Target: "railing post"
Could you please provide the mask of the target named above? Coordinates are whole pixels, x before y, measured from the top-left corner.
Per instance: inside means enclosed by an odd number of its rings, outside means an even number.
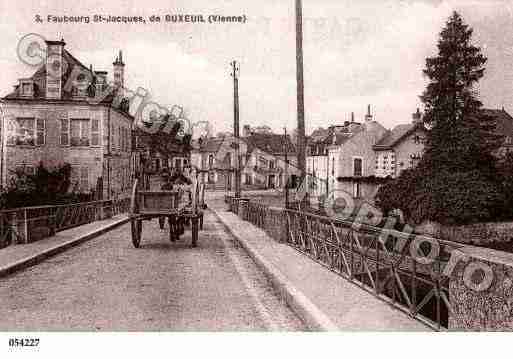
[[[24,212],[24,220],[23,218],[24,224],[24,242],[25,244],[28,243],[29,239],[28,236],[29,232],[28,225],[27,213],[27,209],[25,207]]]

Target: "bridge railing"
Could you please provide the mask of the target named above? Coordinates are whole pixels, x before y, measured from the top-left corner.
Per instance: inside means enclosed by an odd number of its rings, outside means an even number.
[[[0,247],[4,247],[11,244],[26,243],[41,239],[52,235],[59,231],[67,229],[95,221],[110,218],[115,215],[128,212],[130,201],[129,197],[124,199],[106,200],[62,205],[48,206],[40,206],[17,208],[0,211]]]
[[[449,291],[449,278],[442,274],[452,251],[463,246],[456,243],[366,225],[298,211],[271,207],[251,201],[242,205],[238,215],[243,219],[263,229],[268,235],[276,240],[286,243],[315,261],[357,285],[382,300],[405,312],[412,317],[437,330],[447,328],[450,308]]]

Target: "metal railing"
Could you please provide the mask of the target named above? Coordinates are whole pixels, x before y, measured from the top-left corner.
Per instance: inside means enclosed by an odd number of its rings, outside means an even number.
[[[128,212],[130,202],[130,198],[124,198],[122,199],[96,201],[62,205],[48,206],[40,206],[17,208],[0,211],[0,248],[13,244],[26,243],[39,239],[50,236],[60,231],[95,221],[109,218],[115,215]]]
[[[266,231],[273,238],[284,242],[330,270],[340,275],[373,295],[406,313],[413,318],[436,330],[443,330],[448,327],[448,318],[450,310],[448,278],[442,275],[445,266],[449,260],[451,251],[462,246],[456,243],[405,233],[391,229],[384,229],[299,211],[279,209],[256,203],[248,203],[243,215],[243,219],[250,222]],[[426,257],[429,254],[430,261],[418,260]]]

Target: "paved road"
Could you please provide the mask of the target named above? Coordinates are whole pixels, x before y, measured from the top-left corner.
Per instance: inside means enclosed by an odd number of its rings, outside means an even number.
[[[15,275],[0,280],[0,331],[15,330],[66,330],[137,331],[160,330],[170,331],[303,330],[303,325],[275,295],[262,274],[247,255],[239,249],[212,214],[207,212],[204,231],[200,233],[199,248],[190,248],[190,233],[181,242],[169,243],[167,231],[159,231],[157,221],[144,223],[142,244],[140,249],[134,249],[130,243],[129,226],[124,226]]]

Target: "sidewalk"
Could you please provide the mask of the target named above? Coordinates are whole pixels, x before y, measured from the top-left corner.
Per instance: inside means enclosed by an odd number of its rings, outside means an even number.
[[[0,250],[0,278],[7,275],[38,263],[49,257],[64,251],[69,248],[75,246],[102,234],[111,229],[128,222],[128,217],[125,215],[118,215],[109,219],[90,223],[59,232],[54,236],[30,243],[14,245],[9,246]]]
[[[279,243],[268,236],[260,229],[248,222],[243,221],[236,215],[230,212],[212,209],[218,217],[270,279],[273,285],[302,320],[310,327],[315,330],[372,331],[432,331],[419,322],[371,295],[338,275],[330,271],[298,252],[288,245]]]

